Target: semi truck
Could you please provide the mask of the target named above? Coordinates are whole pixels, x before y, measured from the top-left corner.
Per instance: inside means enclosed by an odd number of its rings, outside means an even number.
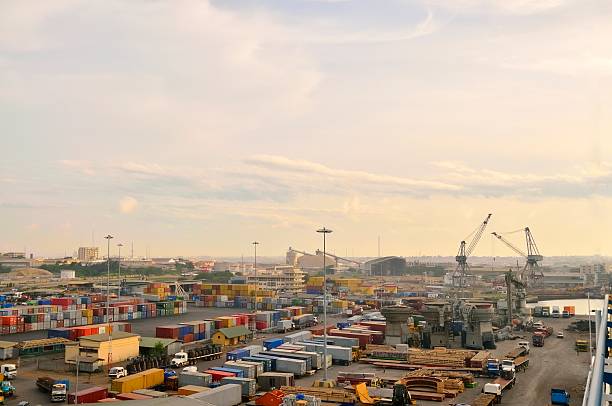
[[[561,316],[561,314],[559,306],[553,306],[551,316],[554,318],[560,318]]]
[[[0,366],[0,372],[4,378],[4,379],[9,380],[16,378],[17,374],[17,369],[15,364],[4,364]]]
[[[67,398],[67,394],[69,385],[69,380],[57,380],[50,377],[41,377],[37,379],[36,384],[40,390],[49,394],[51,402],[65,402]]]
[[[550,312],[550,306],[542,306],[542,317],[550,317],[551,313]]]
[[[543,347],[544,345],[544,338],[545,338],[544,334],[540,333],[541,332],[537,332],[533,334],[532,339],[532,343],[534,347]]]

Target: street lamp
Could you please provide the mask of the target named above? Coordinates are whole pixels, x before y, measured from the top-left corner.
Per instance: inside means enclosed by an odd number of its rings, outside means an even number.
[[[326,282],[327,284],[326,275],[326,235],[333,231],[324,227],[316,231],[323,234],[323,278],[324,276],[323,285],[323,307],[324,305],[323,313],[324,335],[324,378],[326,382],[328,380],[327,359],[327,301]]]
[[[254,305],[254,312],[256,315],[257,311],[257,307],[258,289],[257,268],[257,247],[260,243],[257,241],[253,241],[252,244],[254,247],[254,266],[255,284]],[[256,332],[257,328],[256,327],[256,319],[255,322],[255,327],[254,331]]]
[[[111,332],[110,309],[110,240],[115,238],[109,234],[103,238],[107,239],[107,299],[106,304],[107,326],[107,331],[109,342],[108,366],[110,369],[110,365],[112,357],[112,339]]]
[[[120,272],[121,268],[121,248],[123,245],[124,244],[121,243],[117,244],[118,248],[118,277],[119,281],[118,296],[119,298],[121,295],[121,286],[122,288],[121,276]]]

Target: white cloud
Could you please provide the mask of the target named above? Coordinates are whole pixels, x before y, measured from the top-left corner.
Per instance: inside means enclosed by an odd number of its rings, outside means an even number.
[[[138,200],[132,197],[128,196],[122,198],[119,202],[119,209],[122,213],[126,214],[131,213],[135,211],[139,204]]]
[[[96,173],[91,162],[87,161],[77,160],[60,160],[59,163],[65,167],[75,170],[81,173],[86,175],[91,176],[95,175]]]
[[[433,6],[437,6],[457,12],[476,13],[481,13],[486,11],[490,11],[500,13],[523,15],[539,14],[560,8],[570,3],[570,0],[424,0],[426,4]]]

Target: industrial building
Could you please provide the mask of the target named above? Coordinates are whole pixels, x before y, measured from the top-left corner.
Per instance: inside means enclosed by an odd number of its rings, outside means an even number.
[[[393,256],[387,256],[378,258],[368,261],[364,264],[364,268],[367,273],[372,276],[389,275],[401,275],[405,273],[406,269],[406,259],[401,257]]]
[[[110,359],[111,363],[124,361],[128,359],[139,356],[140,336],[130,333],[116,331],[111,334],[112,344],[109,342],[109,334],[100,334],[80,337],[78,342],[70,345],[66,344],[65,357],[66,364],[75,364],[77,355],[79,356],[79,362],[84,363],[90,363],[98,365],[107,365]]]
[[[212,339],[213,343],[219,345],[225,346],[236,345],[240,343],[241,341],[245,341],[252,336],[252,332],[244,326],[236,326],[238,327],[221,328],[213,334]]]
[[[246,277],[248,284],[256,284],[260,289],[269,290],[275,290],[290,293],[296,293],[303,292],[305,281],[305,272],[298,268],[294,268],[293,266],[275,266],[275,267],[259,270],[257,270],[257,276],[254,272]]]

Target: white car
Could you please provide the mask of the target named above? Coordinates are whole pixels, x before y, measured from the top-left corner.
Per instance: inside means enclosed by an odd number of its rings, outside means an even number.
[[[128,375],[127,371],[125,368],[121,367],[115,367],[111,368],[108,374],[109,377],[115,379],[123,377]]]
[[[556,337],[559,338],[564,338],[564,333],[561,331],[560,331],[556,333]]]

